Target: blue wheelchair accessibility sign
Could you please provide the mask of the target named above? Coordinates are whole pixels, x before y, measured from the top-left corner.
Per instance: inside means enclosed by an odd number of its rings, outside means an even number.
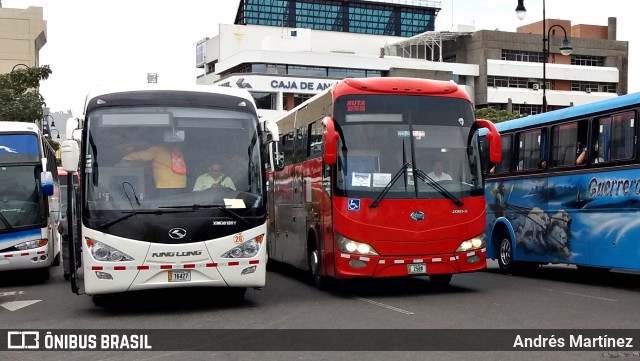
[[[350,198],[348,200],[348,205],[347,207],[349,211],[359,211],[360,209],[360,199],[356,199]]]

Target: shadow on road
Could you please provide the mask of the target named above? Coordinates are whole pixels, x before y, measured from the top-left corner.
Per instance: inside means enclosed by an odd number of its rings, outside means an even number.
[[[550,281],[564,282],[602,287],[617,288],[631,290],[640,291],[640,273],[627,272],[611,270],[613,271],[593,270],[580,270],[573,266],[561,265],[546,265],[538,267],[527,267],[507,276],[525,277]],[[490,267],[484,272],[497,274],[501,273],[499,269]]]
[[[453,275],[450,286],[444,286],[433,284],[427,276],[406,277],[353,279],[343,280],[333,280],[331,289],[328,291],[339,296],[349,295],[368,296],[398,296],[436,294],[445,294],[475,292],[476,289],[468,288],[457,285],[456,279],[460,277],[466,277],[466,274]],[[269,260],[268,270],[297,280],[302,283],[306,284],[311,288],[315,287],[313,279],[309,271],[301,270],[289,265]]]

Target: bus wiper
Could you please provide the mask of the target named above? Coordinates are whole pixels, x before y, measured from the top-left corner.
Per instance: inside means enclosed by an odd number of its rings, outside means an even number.
[[[233,218],[243,223],[247,226],[251,225],[246,219],[239,215],[228,209],[224,205],[214,204],[194,204],[192,205],[178,206],[158,207],[161,208],[184,209],[189,209],[193,211],[200,209],[209,208],[214,208],[218,209],[222,211]]]
[[[446,197],[450,199],[459,207],[464,205],[464,203],[454,195],[447,190],[441,185],[430,177],[425,172],[421,170],[416,168],[414,171],[417,177],[425,183],[430,185],[440,193]]]
[[[13,231],[13,227],[3,214],[0,211],[0,219],[6,226],[9,231]]]
[[[371,208],[375,208],[379,204],[382,199],[388,192],[395,183],[406,170],[410,165],[408,162],[404,162],[402,166],[396,173],[389,183],[388,183],[375,200],[371,203],[369,207]]]
[[[102,230],[107,228],[122,221],[132,217],[139,214],[153,214],[158,215],[174,213],[181,213],[192,212],[195,210],[167,210],[158,209],[154,210],[140,210],[124,211],[124,215],[111,221],[102,224],[97,227]]]

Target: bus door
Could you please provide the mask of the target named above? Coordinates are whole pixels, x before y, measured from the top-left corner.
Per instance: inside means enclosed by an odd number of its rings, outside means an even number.
[[[287,258],[287,249],[291,231],[290,232],[292,215],[291,210],[293,190],[292,187],[292,176],[294,164],[293,158],[294,136],[292,131],[291,133],[283,134],[280,138],[279,148],[284,156],[284,169],[274,173],[273,178],[274,199],[273,206],[274,229],[275,237],[271,245],[271,257],[278,261],[284,262]]]
[[[305,183],[305,167],[309,166],[305,163],[307,156],[308,141],[307,132],[308,126],[304,126],[296,129],[294,144],[294,163],[291,176],[292,182],[291,224],[291,235],[294,236],[289,238],[287,250],[291,251],[286,261],[296,267],[304,269],[307,265],[307,255],[306,248],[307,240],[306,231],[307,227],[306,212],[306,199],[307,189],[309,185]]]
[[[70,274],[71,291],[79,295],[84,293],[84,272],[82,264],[82,245],[80,213],[79,188],[75,186],[72,178],[78,175],[68,172],[67,179],[67,210],[66,208],[67,216],[66,220],[68,223],[68,239],[69,237],[68,248],[63,251],[68,253],[68,258]]]

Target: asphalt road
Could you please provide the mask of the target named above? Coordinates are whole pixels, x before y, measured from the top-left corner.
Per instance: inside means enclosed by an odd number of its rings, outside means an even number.
[[[217,290],[189,289],[152,291],[128,294],[110,300],[110,308],[96,307],[89,296],[77,296],[71,293],[68,282],[63,280],[60,267],[53,270],[51,280],[44,283],[15,272],[4,273],[0,279],[0,321],[4,329],[77,329],[81,330],[112,329],[166,329],[231,330],[229,336],[236,335],[232,329],[251,330],[272,330],[323,329],[345,329],[345,338],[358,338],[358,332],[352,329],[386,329],[391,337],[405,330],[445,329],[450,330],[482,329],[489,333],[499,329],[638,329],[640,324],[640,275],[614,272],[602,275],[587,275],[567,266],[545,266],[541,270],[523,275],[501,275],[493,261],[487,271],[454,276],[450,288],[442,290],[433,287],[427,278],[389,279],[344,282],[331,292],[318,291],[311,284],[306,274],[284,266],[277,267],[268,273],[266,287],[261,290],[249,290],[243,302],[230,302]],[[0,358],[4,360],[172,360],[176,359],[213,360],[406,360],[440,359],[453,360],[598,360],[611,358],[640,360],[640,355],[632,352],[581,351],[561,352],[539,351],[499,352],[418,351],[376,352],[317,351],[243,352],[219,351],[184,352],[195,348],[193,341],[184,339],[185,350],[140,352],[90,351],[6,352]],[[471,342],[461,331],[459,343]],[[287,349],[287,340],[277,340]],[[636,340],[636,351],[640,349],[640,340]],[[386,349],[378,343],[373,348]]]

